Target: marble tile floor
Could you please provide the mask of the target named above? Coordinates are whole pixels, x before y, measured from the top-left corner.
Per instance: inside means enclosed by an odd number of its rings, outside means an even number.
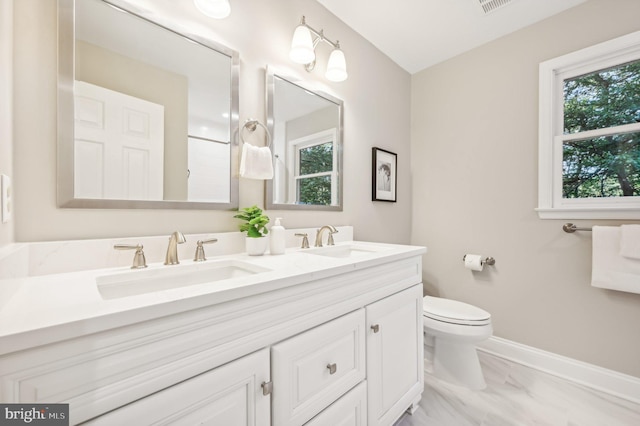
[[[640,425],[640,405],[587,387],[570,382],[549,374],[479,351],[480,358],[487,386],[484,391],[473,391],[441,381],[429,374],[430,366],[429,361],[425,361],[425,389],[417,411],[412,415],[405,415],[393,426],[636,426]]]

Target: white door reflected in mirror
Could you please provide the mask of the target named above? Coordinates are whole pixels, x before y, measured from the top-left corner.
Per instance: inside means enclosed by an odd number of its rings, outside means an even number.
[[[180,17],[167,16],[171,9],[159,2],[149,9],[130,12],[105,0],[59,0],[59,110],[58,203],[61,207],[122,208],[204,208],[223,209],[236,208],[238,201],[238,178],[231,175],[231,158],[238,149],[231,144],[231,128],[237,128],[239,53],[189,30],[174,31],[170,25]]]

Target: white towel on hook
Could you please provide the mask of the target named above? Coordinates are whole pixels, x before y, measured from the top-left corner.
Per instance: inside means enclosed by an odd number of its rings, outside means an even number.
[[[271,151],[269,147],[257,147],[245,142],[242,149],[239,172],[241,177],[253,179],[273,179],[273,163]]]
[[[633,259],[640,259],[640,225],[621,225],[620,254],[622,256]]]
[[[593,235],[592,250],[592,286],[596,287],[628,292],[633,293],[640,293],[640,260],[635,260],[626,258],[620,255],[620,244],[621,232],[620,227],[600,226],[594,226],[592,231]]]

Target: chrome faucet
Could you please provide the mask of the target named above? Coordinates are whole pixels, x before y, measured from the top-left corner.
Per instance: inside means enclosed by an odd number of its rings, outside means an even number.
[[[330,225],[327,225],[323,226],[317,230],[315,242],[314,246],[317,247],[322,247],[322,236],[324,231],[327,230],[329,231],[329,237],[328,235],[327,245],[331,245],[330,246],[334,245],[333,234],[338,232],[338,231],[334,226]]]
[[[172,265],[179,264],[177,249],[177,245],[186,242],[186,239],[182,233],[176,230],[170,237],[166,255],[164,265]]]

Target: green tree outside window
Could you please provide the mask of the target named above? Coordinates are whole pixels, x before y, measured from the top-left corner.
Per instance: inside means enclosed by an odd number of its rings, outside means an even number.
[[[640,132],[617,133],[613,131],[609,134],[563,142],[563,198],[575,198],[640,196]],[[564,134],[574,134],[640,122],[640,61],[636,61],[564,81]]]
[[[297,182],[298,202],[302,204],[323,205],[331,205],[332,199],[331,184],[331,173],[333,169],[333,142],[325,143],[311,146],[300,149],[299,154],[299,161],[300,175]]]

